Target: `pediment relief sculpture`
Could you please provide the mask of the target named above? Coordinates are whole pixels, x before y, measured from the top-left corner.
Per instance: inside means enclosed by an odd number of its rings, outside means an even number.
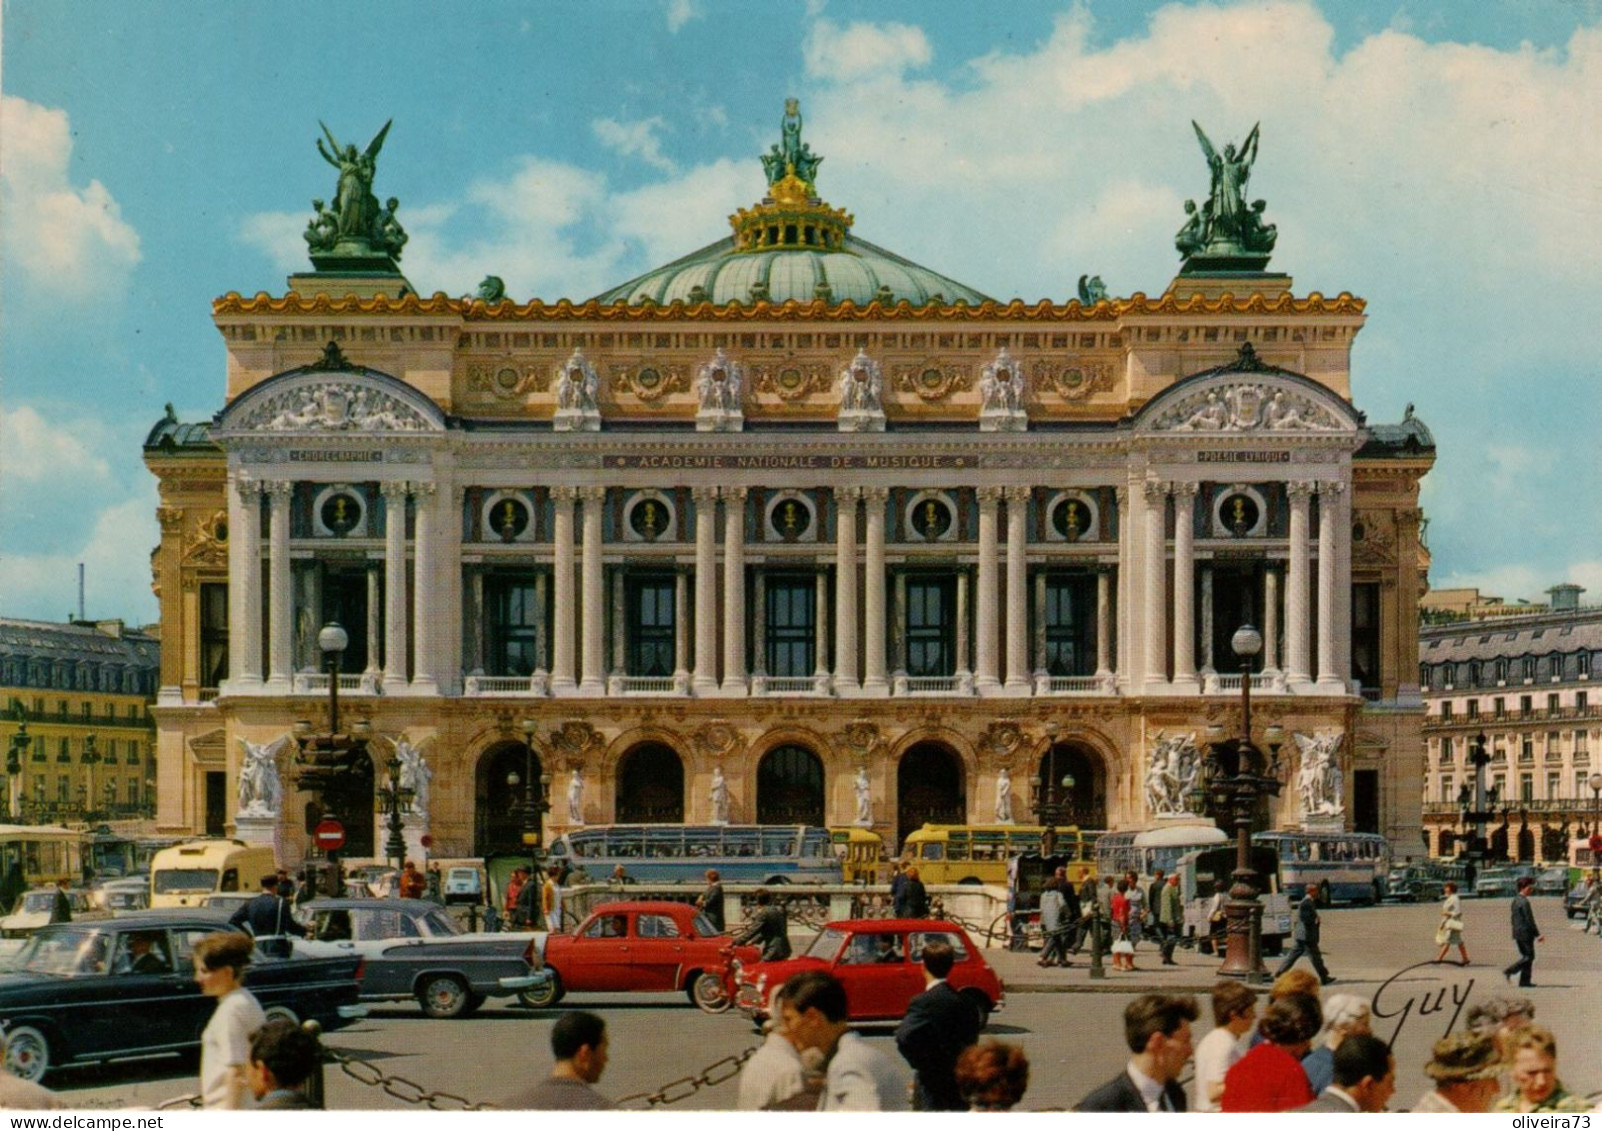
[[[229,426],[232,430],[278,432],[420,432],[433,430],[433,425],[415,408],[387,392],[354,382],[325,380],[297,385],[266,397]]]
[[[1160,414],[1150,427],[1156,431],[1219,433],[1267,432],[1350,432],[1350,426],[1329,409],[1300,392],[1268,383],[1241,381],[1214,385],[1183,398]]]

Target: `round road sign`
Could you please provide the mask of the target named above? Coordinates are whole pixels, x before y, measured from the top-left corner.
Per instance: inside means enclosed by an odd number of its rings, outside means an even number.
[[[344,846],[346,839],[345,829],[341,822],[332,818],[324,818],[315,826],[314,837],[317,846],[324,851],[336,851]]]

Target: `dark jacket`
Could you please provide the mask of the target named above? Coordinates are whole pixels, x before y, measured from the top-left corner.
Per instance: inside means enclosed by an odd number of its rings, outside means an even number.
[[[70,901],[64,891],[58,888],[53,899],[52,908],[48,922],[52,924],[59,923],[68,923],[72,921],[71,906]]]
[[[723,885],[719,882],[711,882],[708,886],[698,902],[707,918],[721,934],[726,928]]]
[[[274,893],[263,892],[238,908],[228,921],[231,927],[247,929],[255,938],[259,949],[265,954],[287,957],[290,949],[289,936],[303,933],[293,918],[289,904]]]
[[[770,905],[758,911],[755,921],[733,941],[737,944],[741,944],[760,939],[762,961],[779,961],[789,958],[792,954],[787,931],[787,915],[781,907]]]
[[[896,1032],[897,1046],[903,1057],[917,1074],[917,1094],[921,1111],[966,1111],[967,1107],[957,1087],[954,1074],[956,1061],[962,1051],[977,1042],[981,1021],[979,1011],[947,983],[943,980],[912,999]]]
[[[897,918],[926,918],[930,909],[925,887],[920,879],[908,877],[901,888],[894,896],[894,913]]]
[[[1079,895],[1071,883],[1063,883],[1060,890],[1064,900],[1064,924],[1070,926],[1076,926],[1082,915],[1082,908]]]
[[[1073,1109],[1079,1111],[1102,1112],[1147,1112],[1147,1108],[1133,1080],[1125,1070],[1111,1081],[1090,1093]],[[1164,1089],[1169,1106],[1175,1112],[1187,1112],[1185,1093],[1175,1082],[1169,1082]]]
[[[270,1093],[259,1102],[254,1110],[315,1110],[320,1108],[314,1104],[301,1092],[294,1090],[281,1090]]]
[[[1297,920],[1293,930],[1293,939],[1315,946],[1319,945],[1321,928],[1315,897],[1305,896],[1297,908]]]
[[[1541,933],[1535,921],[1532,906],[1528,897],[1524,895],[1516,895],[1511,906],[1511,920],[1512,936],[1515,941],[1533,942]]]

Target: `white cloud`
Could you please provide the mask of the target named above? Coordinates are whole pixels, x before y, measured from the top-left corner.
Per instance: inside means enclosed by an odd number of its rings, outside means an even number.
[[[157,605],[151,590],[151,574],[148,553],[160,540],[155,514],[158,500],[154,480],[147,478],[134,495],[99,512],[82,543],[64,552],[33,554],[9,553],[0,559],[0,586],[6,614],[60,620],[77,607],[77,563],[85,564],[86,611],[90,617],[122,617],[134,623],[148,623],[157,619]]]
[[[264,212],[247,216],[240,224],[238,235],[242,242],[257,249],[269,259],[277,269],[290,273],[308,268],[307,247],[302,236],[310,214],[283,212]]]
[[[97,179],[81,187],[68,181],[73,146],[67,113],[13,97],[0,97],[0,137],[4,138],[5,160],[0,171],[0,225],[9,265],[17,269],[28,285],[57,296],[81,295],[101,301],[124,290],[129,272],[141,259],[139,234],[122,218],[120,206],[109,190]]]
[[[668,127],[665,119],[659,115],[631,122],[608,118],[595,119],[592,123],[592,129],[603,145],[624,157],[637,157],[653,168],[670,173],[675,169],[674,163],[662,153],[660,132]]]
[[[692,20],[701,18],[704,14],[699,5],[692,0],[667,0],[666,7],[666,19],[669,32],[675,34],[686,24]]]
[[[925,67],[934,55],[928,39],[920,28],[898,23],[877,24],[858,22],[842,27],[826,19],[818,19],[807,36],[803,49],[807,73],[811,76],[843,82],[856,81],[895,80],[906,70]]]
[[[13,490],[20,484],[27,486],[66,478],[81,482],[86,478],[104,480],[110,473],[108,462],[84,443],[84,421],[74,422],[65,427],[54,427],[32,406],[24,405],[10,411],[0,408],[0,483]]]

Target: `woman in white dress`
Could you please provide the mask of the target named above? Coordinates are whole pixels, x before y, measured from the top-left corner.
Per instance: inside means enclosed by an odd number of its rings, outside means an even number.
[[[1216,982],[1212,995],[1212,1010],[1215,1027],[1196,1045],[1194,1056],[1194,1090],[1190,1110],[1200,1112],[1216,1112],[1220,1110],[1225,1074],[1244,1053],[1256,1019],[1256,996],[1251,988],[1232,978]]]
[[[1444,961],[1451,947],[1456,946],[1459,952],[1462,966],[1470,965],[1463,937],[1464,922],[1462,918],[1461,902],[1455,882],[1447,882],[1444,886],[1444,897],[1441,909],[1441,921],[1434,938],[1441,948],[1433,962],[1438,964]]]

